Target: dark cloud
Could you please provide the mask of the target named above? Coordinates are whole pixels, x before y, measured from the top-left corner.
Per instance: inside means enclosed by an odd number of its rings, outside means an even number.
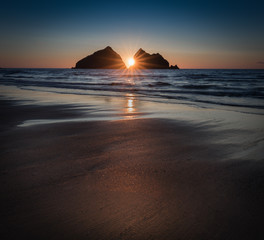
[[[264,61],[258,61],[257,64],[264,64]]]

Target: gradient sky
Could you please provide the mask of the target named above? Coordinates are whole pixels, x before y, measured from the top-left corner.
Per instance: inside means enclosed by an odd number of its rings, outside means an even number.
[[[182,68],[264,68],[264,5],[263,1],[246,0],[238,1],[227,0],[217,1],[188,0],[180,1],[139,1],[135,0],[119,1],[58,1],[6,0],[1,2],[0,15],[0,27],[1,31],[0,46],[0,67],[60,67],[67,68],[75,66],[76,61],[92,53],[109,45],[120,54],[125,63],[140,47],[150,53],[160,52],[172,65],[177,64]]]

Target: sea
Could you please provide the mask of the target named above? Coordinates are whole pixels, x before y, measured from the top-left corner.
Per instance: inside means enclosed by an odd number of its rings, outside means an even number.
[[[61,121],[82,121],[105,120],[115,120],[145,118],[163,118],[198,123],[214,130],[217,136],[219,131],[225,132],[224,137],[218,138],[218,142],[224,141],[241,145],[241,152],[249,148],[255,159],[263,159],[264,139],[264,70],[199,69],[161,70],[118,70],[72,69],[0,69],[0,99],[10,99],[19,100],[20,104],[68,105],[88,113],[86,117],[71,119],[29,119],[19,125],[23,127],[39,124],[51,123]]]
[[[109,96],[123,96],[128,93],[132,94],[136,94],[138,99],[179,104],[190,104],[202,107],[207,107],[210,103],[210,107],[229,106],[246,109],[251,112],[257,111],[261,115],[262,111],[255,110],[264,110],[264,70],[188,70],[138,70],[132,72],[128,70],[101,70],[79,69],[0,69],[0,86],[13,86],[22,90],[27,90],[43,92],[48,92],[60,94],[90,95]]]

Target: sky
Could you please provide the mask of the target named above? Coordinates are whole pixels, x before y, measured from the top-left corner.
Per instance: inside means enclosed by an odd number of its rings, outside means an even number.
[[[72,1],[48,0],[42,1],[22,0],[2,0],[0,11],[0,67],[51,68],[69,68],[74,66],[77,61],[97,50],[110,46],[121,56],[125,63],[141,48],[150,53],[159,53],[172,64],[177,64],[181,68],[257,68],[264,69],[264,2],[259,0],[233,0],[210,1],[202,0],[166,1],[139,1],[135,0],[111,1],[82,1],[78,0]]]

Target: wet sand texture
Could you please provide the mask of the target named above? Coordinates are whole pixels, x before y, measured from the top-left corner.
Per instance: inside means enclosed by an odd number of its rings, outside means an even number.
[[[11,126],[1,133],[1,225],[2,239],[10,239],[26,237],[28,239],[175,239],[263,239],[263,192],[264,186],[263,163],[250,160],[228,159],[232,150],[232,146],[211,144],[212,135],[205,126],[191,125],[185,123],[151,119],[108,122],[90,122],[44,125],[22,128]],[[8,121],[2,121],[2,128]]]

